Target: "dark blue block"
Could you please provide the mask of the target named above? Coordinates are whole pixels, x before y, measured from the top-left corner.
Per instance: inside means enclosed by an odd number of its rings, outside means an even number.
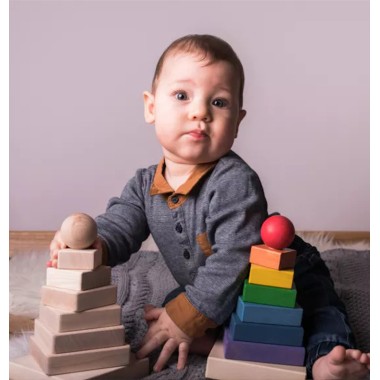
[[[248,322],[242,322],[234,312],[231,317],[230,326],[230,332],[233,340],[247,341],[261,343],[294,346],[303,346],[303,339],[304,331],[302,327],[267,324],[250,323]]]
[[[305,348],[303,347],[277,345],[261,343],[238,341],[232,340],[229,329],[227,327],[224,332],[224,348],[225,358],[229,359],[260,362],[267,363],[298,366],[304,366]]]
[[[291,308],[260,304],[245,302],[239,297],[237,304],[236,313],[241,321],[245,322],[258,323],[282,325],[295,326],[301,326],[303,310],[299,307]]]

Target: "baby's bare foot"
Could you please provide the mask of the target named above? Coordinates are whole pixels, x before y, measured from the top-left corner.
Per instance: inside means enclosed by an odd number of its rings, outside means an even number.
[[[312,370],[314,380],[354,380],[363,379],[369,374],[370,358],[369,354],[363,353],[359,350],[353,349],[347,349],[342,346],[336,346],[331,352],[326,355],[319,358],[314,364]]]

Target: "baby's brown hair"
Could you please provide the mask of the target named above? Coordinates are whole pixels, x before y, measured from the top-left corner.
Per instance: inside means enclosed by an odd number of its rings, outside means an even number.
[[[240,83],[239,88],[239,104],[241,109],[243,105],[244,75],[243,67],[238,57],[230,45],[220,38],[210,35],[200,35],[194,34],[192,35],[187,35],[178,39],[171,43],[161,56],[156,67],[152,84],[152,91],[154,94],[159,77],[166,57],[172,53],[178,52],[193,53],[199,53],[203,54],[201,60],[207,59],[211,63],[218,61],[224,61],[230,63],[234,69],[237,77]]]

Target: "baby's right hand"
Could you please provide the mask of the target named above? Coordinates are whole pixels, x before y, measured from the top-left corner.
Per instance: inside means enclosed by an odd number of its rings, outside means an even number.
[[[55,234],[53,239],[50,244],[50,259],[47,263],[47,267],[50,267],[57,268],[58,254],[59,251],[68,247],[63,240],[61,235],[61,231],[59,229]],[[103,247],[102,240],[97,235],[96,239],[90,248],[98,249],[99,250],[103,252]]]
[[[54,238],[53,239],[50,244],[50,261],[47,262],[47,266],[57,268],[58,252],[58,251],[62,249],[67,248],[67,246],[63,241],[60,230],[58,230],[55,234]]]

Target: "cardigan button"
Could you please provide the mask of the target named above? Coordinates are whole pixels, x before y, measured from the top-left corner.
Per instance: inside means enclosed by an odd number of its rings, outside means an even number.
[[[179,201],[179,197],[176,195],[172,196],[171,199],[172,203],[177,204]]]
[[[182,233],[183,229],[181,224],[179,223],[177,223],[175,227],[175,229],[178,233]]]
[[[190,254],[188,250],[186,248],[183,253],[183,255],[186,260],[190,259]]]

